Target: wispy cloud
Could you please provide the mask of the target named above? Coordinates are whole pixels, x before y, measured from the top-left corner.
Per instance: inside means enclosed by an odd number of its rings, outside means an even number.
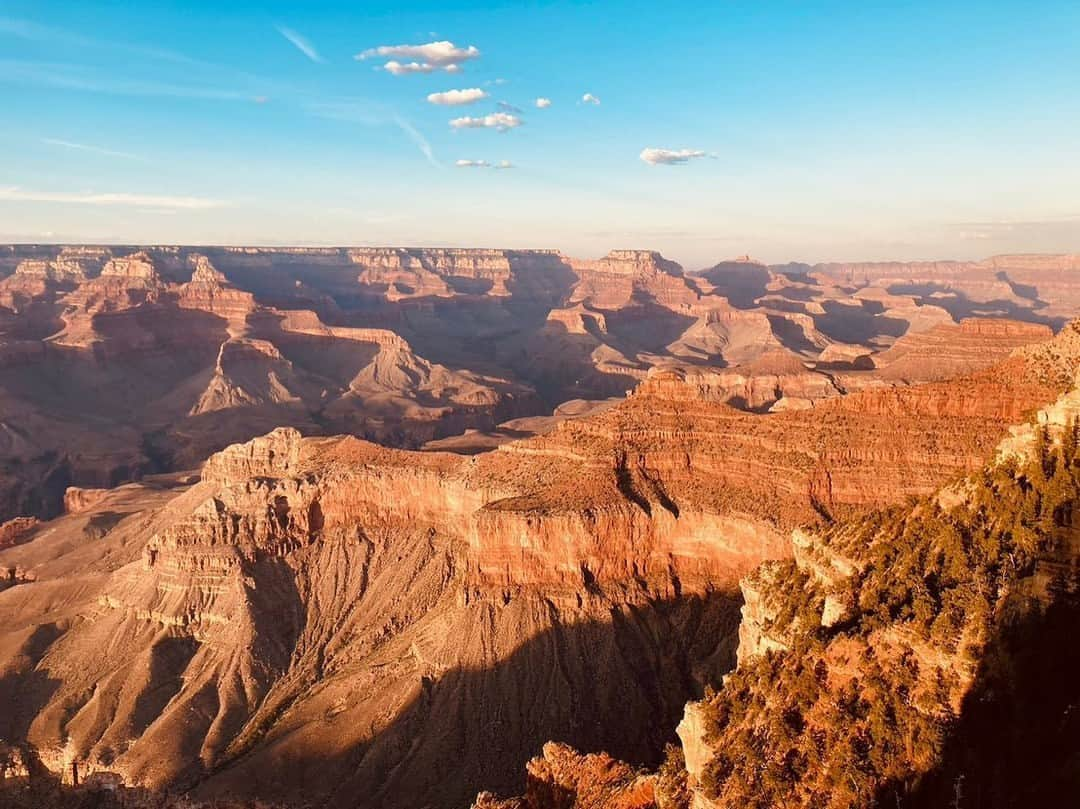
[[[587,104],[596,105],[600,105],[601,103],[600,99],[596,96],[589,92],[586,92],[582,97],[581,102]]]
[[[303,108],[306,112],[317,117],[332,120],[356,123],[372,126],[376,126],[390,123],[393,116],[375,102],[371,102],[361,99],[342,99],[333,101],[319,101],[307,103]]]
[[[647,148],[642,150],[639,156],[641,160],[651,165],[671,165],[684,164],[693,159],[708,157],[707,153],[701,150],[683,149],[676,150],[657,148]]]
[[[503,131],[519,127],[525,122],[519,117],[512,114],[501,112],[497,112],[480,117],[460,117],[450,121],[450,126],[456,129],[471,128],[492,128]]]
[[[342,99],[338,101],[310,103],[303,108],[310,114],[325,119],[355,123],[367,126],[377,126],[394,125],[414,144],[429,163],[436,168],[443,168],[437,159],[430,144],[423,134],[404,118],[378,103],[359,99]]]
[[[471,45],[466,48],[460,48],[450,41],[442,40],[419,45],[406,44],[402,45],[384,45],[368,49],[354,56],[358,60],[365,60],[375,57],[391,59],[382,68],[393,75],[405,75],[417,73],[429,73],[439,70],[452,73],[459,72],[464,62],[478,58],[480,54],[479,49]],[[412,61],[400,63],[399,59]]]
[[[1009,219],[955,223],[949,226],[959,240],[966,241],[1011,241],[1021,244],[1029,243],[1042,245],[1061,242],[1076,243],[1080,240],[1080,215],[1040,219]]]
[[[202,210],[225,207],[230,204],[226,201],[199,197],[183,196],[151,195],[134,193],[108,193],[49,191],[42,191],[10,187],[0,187],[0,201],[52,203],[98,206],[119,206],[167,209]]]
[[[417,147],[433,167],[441,168],[441,165],[435,157],[431,145],[423,135],[408,122],[398,116],[393,119],[395,124]]]
[[[208,86],[174,84],[149,80],[118,78],[97,74],[91,69],[84,66],[19,60],[0,60],[0,82],[35,85],[53,88],[114,95],[156,97],[168,97],[215,100],[252,100],[252,95],[237,90]]]
[[[497,170],[510,169],[515,167],[509,160],[502,160],[494,164],[486,160],[480,160],[460,159],[455,162],[455,166],[461,168],[492,168]]]
[[[545,109],[551,106],[552,102],[549,98],[543,97],[539,97],[534,101],[535,106],[540,109]]]
[[[104,50],[180,64],[214,68],[215,66],[184,54],[164,49],[104,40],[88,37],[83,34],[45,25],[29,20],[6,17],[0,17],[0,35],[12,36],[28,41],[47,43],[63,47]]]
[[[312,43],[304,36],[292,29],[284,26],[276,26],[277,31],[289,42],[305,55],[310,61],[322,64],[324,60]]]
[[[514,105],[504,101],[498,101],[496,105],[499,111],[510,113],[519,114],[523,113],[522,109]]]
[[[130,160],[142,162],[146,162],[143,157],[127,152],[115,150],[53,138],[42,138],[41,143],[62,148],[88,152],[105,156]]]
[[[443,92],[430,93],[427,97],[428,102],[436,105],[457,106],[471,104],[488,97],[488,93],[480,88],[470,88],[466,89],[455,89]]]

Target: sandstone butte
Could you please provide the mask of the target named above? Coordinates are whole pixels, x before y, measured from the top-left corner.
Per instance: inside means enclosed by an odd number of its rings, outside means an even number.
[[[351,437],[310,437],[285,427],[210,456],[196,482],[165,474],[103,492],[71,492],[71,513],[46,523],[0,554],[5,588],[0,596],[1,737],[29,741],[53,772],[112,773],[126,784],[185,789],[198,798],[233,794],[331,806],[463,806],[484,788],[505,795],[520,791],[522,766],[548,740],[568,742],[591,758],[554,745],[531,768],[534,794],[582,789],[590,805],[646,805],[651,786],[616,762],[655,765],[689,701],[731,669],[739,643],[739,582],[765,561],[791,557],[790,531],[821,518],[928,492],[983,463],[1007,430],[1071,386],[1080,358],[1080,330],[1072,324],[1051,340],[1021,348],[991,368],[947,381],[866,389],[765,416],[730,407],[711,393],[709,375],[693,369],[656,370],[624,402],[475,456],[396,450]],[[602,797],[617,787],[620,803]]]

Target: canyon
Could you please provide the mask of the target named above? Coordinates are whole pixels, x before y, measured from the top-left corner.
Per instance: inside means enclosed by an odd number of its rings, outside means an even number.
[[[853,538],[869,510],[951,497],[1000,450],[1026,457],[1036,431],[1021,427],[1040,411],[1060,444],[1080,360],[1080,288],[1075,257],[1007,256],[971,263],[769,266],[744,258],[690,273],[654,252],[619,250],[592,262],[543,251],[364,248],[12,247],[0,254],[0,470],[0,740],[28,746],[47,771],[213,800],[229,798],[332,807],[623,807],[726,806],[747,800],[734,767],[717,793],[716,765],[722,685],[801,645],[791,610],[817,610],[815,628],[846,627],[857,615],[850,582],[869,568]],[[949,697],[958,713],[972,679]]]
[[[691,373],[717,396],[746,411],[798,408],[861,388],[932,381],[989,366],[1018,346],[1046,338],[1065,316],[1032,293],[1041,283],[1066,302],[1074,300],[1058,268],[1068,257],[1001,257],[976,265],[880,269],[772,268],[745,258],[691,274],[652,251],[614,251],[602,260],[576,260],[554,251],[352,248],[0,247],[0,520],[59,515],[66,486],[105,488],[152,474],[195,469],[210,453],[284,425],[311,434],[349,433],[394,446],[416,448],[450,438],[454,451],[478,451],[549,428],[563,418],[589,409],[566,402],[594,403],[624,396],[658,368]],[[1017,281],[985,281],[989,271]]]

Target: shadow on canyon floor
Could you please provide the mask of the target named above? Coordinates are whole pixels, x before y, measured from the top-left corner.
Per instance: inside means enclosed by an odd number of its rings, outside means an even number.
[[[973,301],[963,292],[949,285],[934,282],[894,284],[887,287],[888,294],[912,296],[919,305],[933,305],[945,310],[958,322],[967,317],[999,317],[1049,326],[1056,332],[1064,326],[1068,318],[1059,316],[1054,318],[1037,312],[1047,305],[1038,298],[1038,289],[1029,286],[1021,287],[1008,282],[1018,296],[1032,301],[1034,306],[1026,307],[1009,300]]]
[[[604,750],[621,759],[651,768],[659,764],[665,744],[675,739],[674,731],[687,700],[700,697],[705,683],[715,683],[733,666],[740,601],[733,591],[610,608],[609,619],[564,624],[559,610],[545,598],[538,602],[550,614],[550,628],[525,642],[489,669],[452,669],[438,678],[420,677],[411,702],[366,742],[335,756],[321,750],[285,756],[266,749],[276,740],[265,738],[244,755],[206,777],[194,793],[200,797],[258,798],[339,809],[462,809],[483,789],[514,795],[524,788],[526,764],[548,740],[563,741],[585,751]]]

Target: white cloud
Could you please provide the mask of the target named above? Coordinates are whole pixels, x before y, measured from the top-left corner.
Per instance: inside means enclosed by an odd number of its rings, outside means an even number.
[[[52,191],[37,191],[15,187],[0,187],[0,201],[57,203],[99,206],[121,206],[170,209],[203,210],[224,207],[230,204],[224,201],[197,197],[153,195],[122,193],[99,193]]]
[[[515,168],[509,160],[502,160],[494,164],[486,160],[476,160],[460,159],[455,162],[455,166],[463,168],[489,168],[500,170]]]
[[[552,102],[549,98],[543,97],[539,97],[534,102],[536,107],[540,109],[545,109],[551,106]]]
[[[684,164],[690,160],[708,156],[706,152],[699,150],[684,149],[676,150],[656,148],[645,148],[639,155],[641,160],[651,165],[667,165]]]
[[[431,73],[436,69],[433,65],[414,62],[408,63],[402,63],[392,60],[383,65],[383,69],[395,76],[406,75],[418,73]]]
[[[498,112],[479,117],[460,117],[450,121],[450,126],[456,129],[469,128],[494,128],[500,131],[504,131],[521,126],[524,122],[521,118],[515,115],[503,112]]]
[[[474,103],[488,97],[488,93],[480,88],[470,88],[468,89],[455,89],[443,92],[432,93],[427,96],[427,100],[432,104],[454,106],[464,105]]]
[[[595,105],[600,105],[601,102],[599,98],[591,93],[587,92],[582,96],[581,102],[583,103]]]
[[[324,63],[323,59],[316,49],[309,40],[297,32],[289,28],[281,26],[277,26],[278,32],[293,45],[312,61],[318,63]]]
[[[453,73],[459,72],[462,63],[480,57],[480,52],[474,45],[463,48],[457,47],[452,42],[444,40],[420,45],[405,45],[381,46],[363,51],[354,58],[364,60],[374,57],[390,58],[383,68],[394,75],[405,75],[415,73],[430,73],[437,70]],[[398,59],[414,61],[402,63]]]
[[[93,146],[59,139],[49,138],[42,138],[41,143],[68,149],[89,152],[106,156],[138,161],[144,161],[146,159],[131,153]]]

